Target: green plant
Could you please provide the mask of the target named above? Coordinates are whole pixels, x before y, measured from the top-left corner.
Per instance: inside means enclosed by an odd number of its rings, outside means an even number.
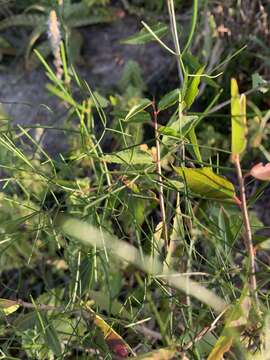
[[[123,5],[127,8],[126,9],[132,12],[135,12],[135,10],[139,11],[140,10],[143,12],[154,12],[161,13],[162,11],[166,11],[166,0],[155,0],[148,2],[150,1],[142,0],[122,0]],[[186,5],[182,0],[179,0],[175,1],[175,6],[178,7]]]
[[[9,125],[1,130],[0,139],[1,168],[7,173],[2,180],[0,241],[2,277],[18,279],[18,286],[5,280],[0,301],[0,339],[3,358],[57,359],[66,358],[126,358],[129,354],[140,359],[160,359],[187,358],[193,359],[252,358],[265,359],[269,357],[268,263],[263,258],[270,239],[258,235],[257,230],[264,227],[249,208],[257,200],[264,188],[264,183],[246,200],[247,179],[270,181],[269,165],[258,164],[247,171],[242,169],[243,158],[250,149],[246,94],[240,94],[237,81],[232,78],[230,100],[216,105],[220,92],[213,84],[213,76],[205,72],[206,64],[191,65],[180,50],[173,0],[169,0],[170,26],[175,48],[169,48],[161,38],[167,28],[159,24],[154,29],[144,22],[144,30],[126,41],[158,41],[178,62],[179,86],[157,100],[145,96],[145,84],[137,63],[127,62],[117,93],[106,98],[92,89],[77,75],[65,46],[60,44],[61,75],[52,69],[40,52],[35,51],[49,78],[46,88],[70,110],[61,130],[68,135],[70,150],[53,160],[30,134],[31,127]],[[212,141],[205,145],[197,135],[206,118],[231,104],[231,147],[219,148]],[[257,115],[260,128],[251,130],[256,147],[263,144],[269,114],[260,112],[253,104],[252,116]],[[216,92],[203,111],[194,113],[193,107],[199,95],[202,84],[209,84]],[[189,54],[197,9],[195,2],[191,32],[183,49]],[[266,90],[268,83],[257,76],[253,91]],[[18,144],[31,143],[34,150],[30,156]],[[229,180],[228,173],[237,175],[240,190]],[[152,129],[150,137],[143,132],[146,126]],[[221,139],[220,143],[224,147],[230,143]],[[162,126],[159,122],[163,116],[167,120]]]
[[[51,38],[50,19],[51,10],[55,10],[57,14],[57,20],[60,34],[63,40],[68,43],[69,55],[74,62],[78,59],[83,42],[82,36],[77,29],[84,26],[113,21],[116,17],[112,10],[103,6],[109,2],[100,0],[92,1],[85,1],[75,2],[71,0],[66,1],[46,1],[37,4],[35,3],[31,4],[25,3],[25,7],[23,12],[6,17],[0,21],[0,31],[15,27],[16,28],[21,28],[32,29],[25,45],[24,54],[26,67],[30,68],[35,65],[35,56],[32,51],[35,46],[46,58],[53,50],[47,35]]]

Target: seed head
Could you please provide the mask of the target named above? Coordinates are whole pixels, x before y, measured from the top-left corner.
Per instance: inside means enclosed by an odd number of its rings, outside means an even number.
[[[55,51],[59,48],[61,40],[61,35],[59,23],[57,19],[57,15],[55,10],[51,10],[50,13],[48,23],[48,36],[50,40],[51,46],[53,51]]]

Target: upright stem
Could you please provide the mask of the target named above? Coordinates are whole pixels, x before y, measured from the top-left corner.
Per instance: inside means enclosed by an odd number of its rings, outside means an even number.
[[[180,85],[181,86],[183,85],[183,81],[184,81],[182,69],[181,58],[181,54],[178,36],[177,30],[175,13],[174,6],[174,1],[172,0],[167,0],[167,5],[169,14],[170,22],[170,27],[173,39],[175,50],[177,54],[177,66],[179,75]]]
[[[251,292],[257,303],[258,299],[256,291],[257,285],[255,271],[256,271],[255,264],[255,257],[254,248],[252,242],[252,235],[246,200],[246,194],[244,180],[242,173],[239,156],[237,155],[235,158],[235,164],[237,172],[239,187],[240,185],[241,207],[243,218],[245,232],[244,237],[246,249],[249,255],[249,268],[250,272],[249,279],[249,283]]]
[[[156,108],[154,102],[153,104],[153,110],[155,135],[156,145],[156,170],[158,175],[159,189],[159,198],[161,214],[162,218],[163,228],[163,233],[165,242],[166,252],[168,251],[169,241],[168,236],[168,232],[166,220],[165,202],[164,199],[163,183],[162,174],[161,163],[160,148],[159,137],[158,128],[158,124],[157,120],[158,112]]]

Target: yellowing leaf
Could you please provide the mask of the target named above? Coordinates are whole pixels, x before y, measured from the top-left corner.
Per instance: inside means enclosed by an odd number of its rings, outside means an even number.
[[[187,185],[192,192],[207,198],[207,199],[226,200],[232,200],[235,196],[235,192],[233,184],[223,177],[215,174],[210,167],[198,168],[187,168],[183,167],[181,168],[174,168],[179,175],[185,180]]]
[[[224,328],[220,337],[217,341],[215,345],[207,359],[208,360],[219,360],[223,359],[223,355],[230,350],[231,346],[240,339],[241,328],[245,328],[248,324],[248,320],[251,307],[251,300],[248,289],[245,287],[243,290],[240,298],[234,306],[232,307],[227,316],[227,319]]]
[[[246,138],[247,133],[246,116],[246,98],[244,94],[240,95],[239,96],[239,92],[237,82],[235,79],[231,79],[231,114],[232,136],[231,134],[232,141],[231,145],[232,159],[234,162],[235,157],[240,155],[245,150],[247,141]]]
[[[121,358],[127,358],[129,354],[129,352],[133,352],[132,351],[128,345],[118,333],[108,324],[87,305],[84,306],[86,310],[87,311],[93,316],[95,325],[100,328],[104,336],[104,340],[105,340],[109,348],[117,355]]]
[[[144,354],[140,356],[136,357],[139,360],[168,360],[176,357],[176,350],[167,348],[169,349],[164,348],[166,349],[161,349]]]
[[[248,289],[245,287],[242,291],[241,297],[233,307],[229,313],[228,318],[226,322],[225,329],[240,328],[238,327],[246,326],[248,323],[249,315],[251,307],[251,300]]]
[[[17,301],[10,300],[6,299],[0,299],[0,312],[4,313],[5,315],[9,315],[16,311],[20,306],[17,302]]]
[[[233,342],[233,337],[231,336],[221,336],[216,343],[214,347],[208,357],[207,360],[221,360],[223,359],[223,355],[230,350],[231,347]]]

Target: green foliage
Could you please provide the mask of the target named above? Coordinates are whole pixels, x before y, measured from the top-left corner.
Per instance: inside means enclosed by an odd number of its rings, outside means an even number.
[[[190,108],[193,103],[195,100],[199,92],[199,88],[200,80],[202,74],[204,70],[204,66],[200,68],[199,69],[195,74],[195,76],[191,81],[188,87],[187,91],[185,95],[184,101],[185,101],[187,107]]]
[[[145,89],[145,84],[142,75],[140,67],[138,63],[132,60],[128,60],[123,70],[121,78],[118,85],[121,92],[124,92],[127,97],[136,95],[137,92],[139,97]]]
[[[67,0],[63,1],[62,5],[56,1],[45,1],[35,6],[37,2],[30,4],[25,2],[25,6],[30,5],[25,10],[23,3],[19,9],[23,8],[24,12],[7,17],[0,21],[0,32],[10,28],[18,28],[22,27],[31,30],[25,48],[25,61],[26,67],[31,68],[37,64],[35,56],[31,51],[36,47],[46,58],[54,49],[50,43],[50,39],[47,40],[45,35],[49,34],[49,38],[52,37],[49,22],[49,18],[51,10],[56,10],[61,38],[67,42],[69,47],[69,56],[71,61],[77,61],[80,54],[80,47],[83,43],[81,36],[77,29],[83,26],[109,22],[115,19],[113,12],[100,6],[107,4],[109,1],[99,0],[90,1],[84,0],[77,2]],[[72,45],[75,41],[77,45],[76,49]]]
[[[209,24],[213,35],[195,32],[202,26],[195,1],[189,34],[183,43],[188,45],[183,56],[178,52],[178,31],[172,10],[167,26],[158,24],[151,27],[158,39],[154,39],[178,61],[180,86],[153,98],[139,64],[132,60],[126,62],[118,86],[107,95],[90,87],[82,81],[72,65],[74,51],[78,54],[81,41],[78,37],[72,42],[74,28],[111,19],[111,13],[102,7],[110,2],[85,0],[78,2],[64,1],[62,10],[60,2],[39,2],[39,8],[23,0],[14,15],[1,20],[0,27],[30,27],[33,31],[29,39],[29,59],[36,44],[46,48],[43,36],[47,30],[46,22],[51,8],[55,8],[61,22],[61,32],[68,37],[59,50],[64,72],[59,79],[42,52],[34,51],[49,78],[46,88],[67,112],[62,131],[69,146],[67,152],[51,158],[26,125],[15,125],[1,107],[0,157],[1,169],[0,213],[0,258],[1,274],[0,309],[0,357],[11,359],[49,359],[124,358],[128,356],[144,359],[185,358],[193,359],[252,358],[267,358],[269,354],[268,263],[269,237],[258,233],[264,226],[254,210],[249,209],[244,213],[243,189],[247,176],[252,175],[258,179],[269,180],[269,165],[257,164],[240,176],[241,201],[235,181],[235,172],[230,161],[231,155],[249,160],[253,151],[268,157],[267,141],[270,113],[249,97],[239,94],[237,80],[231,81],[231,93],[224,91],[225,103],[220,100],[221,88],[226,89],[226,73],[222,80],[210,77],[218,70],[212,65],[217,60],[193,54],[192,39],[197,45],[205,35],[203,48],[211,50],[216,26],[211,19],[206,19],[205,33]],[[250,223],[251,251],[258,254],[256,266],[257,287],[251,288],[250,252],[246,248],[247,221]],[[146,13],[156,11],[159,17],[165,6],[165,1],[128,1],[126,5],[144,7]],[[268,83],[256,72],[252,78],[253,91],[265,97]],[[126,40],[129,45],[153,41],[153,35],[146,29]],[[248,204],[250,208],[262,194],[265,184],[251,192]],[[170,29],[173,39],[169,49],[162,37]],[[188,6],[182,0],[171,5]],[[231,117],[232,139],[228,138]],[[231,102],[231,114],[226,107]],[[228,53],[225,62],[233,56]]]
[[[153,163],[153,160],[148,152],[140,150],[135,148],[136,149],[128,149],[117,152],[119,153],[113,154],[105,155],[103,159],[107,162],[117,163],[129,165],[133,165],[137,164],[140,165],[144,165],[142,164],[148,165]]]
[[[179,89],[175,89],[173,90],[162,97],[163,98],[159,101],[158,106],[159,111],[165,110],[166,109],[170,107],[179,101],[180,97],[180,93]]]
[[[132,5],[140,7],[148,11],[153,11],[160,12],[164,10],[166,10],[166,0],[154,0],[150,1],[144,0],[132,0],[130,1],[131,5]],[[183,0],[176,0],[175,2],[175,6],[179,8],[182,4],[183,6]]]
[[[198,169],[186,168],[174,168],[176,171],[186,183],[190,190],[196,194],[204,196],[208,199],[223,199],[232,200],[235,195],[234,187],[232,183],[225,179],[220,176],[218,176],[213,172],[211,168],[205,167]]]
[[[231,105],[232,127],[232,157],[234,158],[238,156],[243,153],[246,147],[246,142],[247,142],[246,138],[247,134],[246,119],[246,99],[245,95],[239,95],[238,86],[236,80],[232,78],[231,83],[231,98],[232,96]]]
[[[151,41],[155,41],[155,37],[144,28],[143,28],[136,34],[131,36],[126,39],[122,40],[123,45],[124,44],[131,45],[138,45],[145,44]],[[160,38],[164,36],[167,33],[168,29],[166,25],[162,24],[158,24],[153,27],[152,28],[153,33],[158,37]]]

